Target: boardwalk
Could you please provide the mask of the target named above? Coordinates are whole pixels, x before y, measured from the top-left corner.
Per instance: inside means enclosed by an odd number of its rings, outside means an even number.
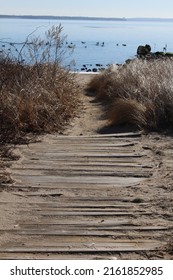
[[[22,259],[26,258],[37,259],[126,259],[160,259],[165,258],[172,259],[173,253],[172,235],[173,231],[172,166],[172,138],[155,135],[148,136],[137,133],[105,134],[93,133],[98,124],[95,118],[98,106],[91,102],[91,97],[87,97],[84,106],[83,119],[77,119],[78,135],[75,135],[73,126],[72,132],[65,135],[46,135],[40,138],[40,142],[33,143],[16,147],[15,152],[20,158],[10,164],[9,171],[14,182],[6,185],[0,193],[0,210],[1,214],[0,227],[0,259]],[[93,122],[86,126],[86,122],[89,115]],[[92,133],[87,133],[88,129],[93,129]]]
[[[117,253],[131,253],[161,251],[166,245],[162,236],[171,232],[171,224],[158,218],[155,212],[147,194],[145,199],[143,194],[149,190],[147,186],[151,183],[154,171],[156,167],[151,155],[151,151],[145,147],[141,147],[141,134],[112,135],[79,137],[74,136],[50,136],[41,142],[18,147],[22,156],[19,161],[14,162],[11,168],[12,176],[16,183],[12,185],[12,192],[16,197],[15,201],[3,201],[5,208],[9,202],[11,206],[10,211],[15,211],[16,219],[11,229],[5,228],[0,233],[6,235],[6,241],[1,245],[0,252],[1,258],[24,258],[28,257],[57,258],[92,258],[105,255],[109,258]]]

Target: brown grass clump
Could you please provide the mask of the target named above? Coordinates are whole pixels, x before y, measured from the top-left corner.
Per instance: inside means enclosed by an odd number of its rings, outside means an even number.
[[[109,95],[109,87],[111,86],[112,82],[112,76],[109,71],[105,71],[104,74],[100,74],[95,76],[94,77],[90,82],[88,86],[88,90],[89,90],[96,94],[97,99],[100,100],[105,101],[105,102],[110,100]]]
[[[0,58],[0,143],[14,142],[28,133],[39,133],[61,131],[63,130],[66,123],[74,116],[79,103],[78,95],[79,89],[72,74],[60,67],[60,63],[62,56],[62,47],[60,47],[60,43],[62,44],[60,37],[61,27],[55,28],[53,27],[48,34],[45,41],[35,39],[26,45],[29,49],[29,57],[33,59],[31,64],[23,63],[21,52],[17,59],[11,56],[3,54]],[[47,42],[48,38],[56,52],[56,56],[51,61],[50,58],[52,51]]]
[[[111,123],[116,125],[122,123],[133,124],[140,128],[156,130],[172,128],[173,124],[173,59],[165,59],[149,61],[136,59],[130,63],[119,67],[113,71],[109,69],[105,71],[105,73],[101,74],[93,79],[89,85],[90,90],[93,90],[93,84],[96,97],[101,97],[105,104],[108,103],[108,118],[110,119]]]
[[[118,125],[126,124],[128,119],[128,123],[133,124],[139,126],[137,127],[145,126],[147,121],[146,118],[146,107],[135,100],[121,99],[119,98],[115,100],[112,106],[112,107],[108,113],[108,116],[111,121],[111,123]]]

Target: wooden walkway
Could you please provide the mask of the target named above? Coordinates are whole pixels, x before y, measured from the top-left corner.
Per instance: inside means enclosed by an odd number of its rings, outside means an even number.
[[[152,159],[149,149],[142,147],[140,141],[141,135],[137,133],[126,134],[83,136],[52,136],[46,137],[39,143],[35,143],[18,147],[21,156],[20,160],[13,163],[10,169],[14,182],[11,186],[11,191],[16,198],[12,201],[4,201],[0,203],[5,209],[10,202],[11,206],[10,211],[15,214],[16,219],[11,227],[1,229],[0,234],[6,236],[5,242],[0,245],[0,259],[13,258],[45,258],[66,259],[98,258],[96,257],[110,258],[119,254],[158,251],[166,245],[161,237],[163,233],[171,230],[167,223],[155,223],[152,208],[149,201],[141,199],[139,195],[140,189],[144,188],[152,179],[155,164]]]

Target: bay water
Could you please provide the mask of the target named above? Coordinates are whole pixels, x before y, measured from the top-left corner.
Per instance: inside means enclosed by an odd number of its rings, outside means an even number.
[[[4,47],[6,42],[24,42],[27,36],[34,31],[34,36],[43,36],[44,33],[54,25],[55,26],[61,24],[63,28],[63,35],[67,35],[66,42],[67,46],[75,46],[72,55],[64,57],[63,66],[70,66],[73,71],[80,71],[84,68],[90,69],[97,68],[99,63],[104,68],[110,64],[121,64],[125,62],[125,60],[135,57],[137,48],[140,45],[150,44],[153,52],[158,51],[163,51],[163,48],[166,46],[168,52],[173,52],[173,21],[142,21],[128,20],[124,21],[74,20],[73,19],[67,20],[32,19],[20,18],[0,18],[0,52]]]

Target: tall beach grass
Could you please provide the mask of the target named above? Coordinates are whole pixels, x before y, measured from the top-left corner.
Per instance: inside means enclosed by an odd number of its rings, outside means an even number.
[[[102,100],[107,107],[107,116],[112,125],[132,124],[141,129],[152,130],[158,130],[173,129],[173,59],[161,59],[148,61],[146,60],[135,59],[129,63],[118,67],[113,70],[109,69],[93,78],[88,86],[90,90],[94,92],[98,100]]]
[[[13,51],[16,47],[15,43],[10,43],[10,48],[12,51],[3,50],[0,54],[0,143],[5,143],[17,141],[22,137],[28,133],[38,133],[62,131],[66,123],[74,116],[79,104],[79,97],[78,99],[79,88],[74,78],[73,74],[61,67],[61,62],[66,51],[64,45],[64,37],[61,35],[62,31],[62,26],[52,27],[45,35],[43,39],[35,37],[29,38],[17,50]],[[26,63],[24,58],[28,59],[30,63]]]

